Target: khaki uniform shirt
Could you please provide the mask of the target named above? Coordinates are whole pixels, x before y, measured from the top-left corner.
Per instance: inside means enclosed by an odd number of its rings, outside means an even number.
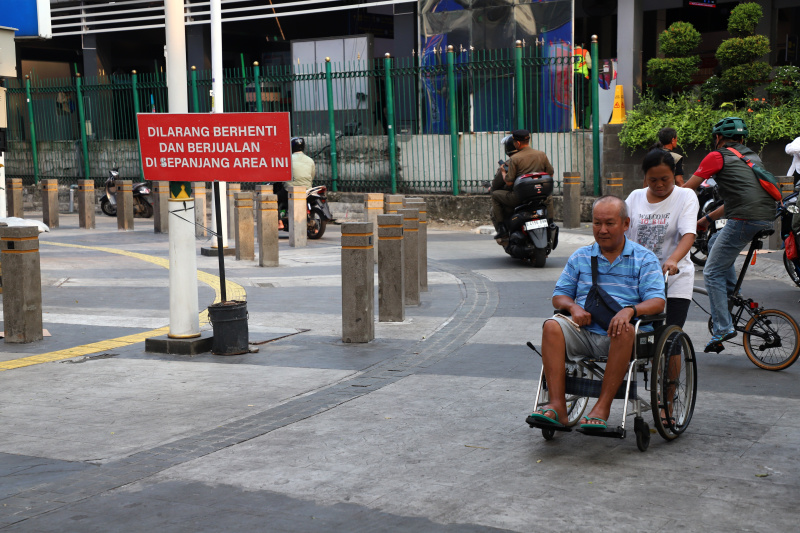
[[[545,172],[551,176],[554,174],[554,169],[545,153],[526,146],[511,156],[508,162],[508,172],[506,178],[506,182],[513,183],[516,178],[527,173],[540,172]]]
[[[312,183],[315,176],[315,165],[314,160],[301,152],[296,152],[292,154],[292,180],[286,185],[291,186],[299,186],[304,187],[307,189],[312,187]]]

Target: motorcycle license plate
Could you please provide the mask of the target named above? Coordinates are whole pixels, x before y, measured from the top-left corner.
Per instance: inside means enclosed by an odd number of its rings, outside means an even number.
[[[548,226],[548,222],[544,218],[539,220],[534,220],[526,222],[524,226],[526,230],[532,230],[540,228],[544,228]]]
[[[717,230],[721,229],[726,225],[727,219],[719,219],[715,221],[715,226]]]

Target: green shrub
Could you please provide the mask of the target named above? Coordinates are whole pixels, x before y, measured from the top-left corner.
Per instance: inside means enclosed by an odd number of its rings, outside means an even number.
[[[695,29],[691,23],[677,21],[659,35],[659,43],[661,52],[667,57],[673,58],[689,56],[701,42],[701,34]]]
[[[750,2],[741,4],[736,7],[732,10],[728,20],[728,32],[735,37],[742,37],[749,36],[754,34],[759,21],[763,16],[762,8],[759,4]]]
[[[767,82],[771,71],[770,65],[764,62],[752,62],[731,67],[722,73],[722,79],[728,92],[746,97],[750,97],[754,87]]]
[[[775,76],[767,88],[768,94],[779,103],[783,102],[787,102],[795,98],[800,98],[800,68],[793,66],[783,66],[777,68]]]
[[[769,41],[767,37],[763,35],[757,35],[741,38],[733,38],[724,40],[717,49],[716,56],[724,70],[739,65],[752,62],[769,53],[770,49]]]
[[[647,70],[651,83],[657,87],[663,89],[668,90],[676,86],[684,86],[690,83],[700,61],[699,56],[693,56],[689,57],[669,58],[652,58],[647,63]]]

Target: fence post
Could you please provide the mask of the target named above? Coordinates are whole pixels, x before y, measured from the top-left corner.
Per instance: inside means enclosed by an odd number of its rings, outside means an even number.
[[[191,77],[192,99],[193,106],[192,108],[194,113],[199,113],[199,103],[197,83],[197,78],[196,67],[192,65],[191,70]]]
[[[256,60],[253,64],[254,66],[254,84],[256,103],[256,108],[257,112],[263,112],[262,103],[261,91],[260,78],[260,69],[259,64]]]
[[[34,183],[38,185],[39,179],[38,157],[36,143],[34,121],[33,107],[31,95],[30,82],[30,76],[26,74],[26,91],[27,105],[29,117],[31,141],[34,176]],[[80,98],[79,100],[79,106],[80,104]]]
[[[139,115],[140,109],[140,104],[138,94],[138,78],[136,70],[132,70],[132,90],[133,102],[135,117]],[[139,167],[140,181],[144,181],[143,167],[141,159],[141,150],[139,150]],[[136,129],[137,135],[137,144],[139,138],[138,119],[139,118],[135,118]]]
[[[391,74],[391,55],[386,52],[384,61],[386,85],[387,125],[388,145],[390,162],[391,182],[391,190],[394,195],[397,190],[396,147],[394,106],[393,85]]]
[[[448,45],[447,50],[448,107],[451,144],[452,177],[453,183],[453,196],[459,195],[459,170],[458,147],[458,123],[456,113],[456,98],[455,85],[454,62],[454,49],[452,45]]]
[[[90,179],[90,174],[88,154],[88,147],[86,135],[86,130],[85,113],[83,104],[82,85],[82,79],[80,73],[76,73],[76,83],[78,115],[79,121],[80,122],[79,127],[81,135],[81,142],[84,167],[84,179]]]
[[[515,84],[516,116],[516,129],[523,129],[525,121],[524,116],[523,77],[522,70],[522,40],[517,40],[515,44],[515,55],[514,59],[515,71]]]
[[[330,144],[331,168],[332,191],[338,191],[338,174],[337,163],[336,140],[336,131],[334,117],[334,106],[332,80],[331,65],[330,57],[325,58],[327,102],[329,126]]]
[[[599,97],[598,72],[599,68],[598,49],[598,40],[597,35],[592,35],[591,51],[592,63],[591,75],[592,113],[593,135],[592,134],[593,148],[593,164],[594,196],[600,196],[601,183],[600,182],[600,146],[599,123]]]

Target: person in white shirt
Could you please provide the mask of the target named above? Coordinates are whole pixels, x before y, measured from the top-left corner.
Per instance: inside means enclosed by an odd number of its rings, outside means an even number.
[[[694,267],[688,255],[696,237],[699,204],[694,190],[676,186],[675,161],[670,152],[660,149],[654,149],[647,154],[642,165],[645,187],[632,192],[626,200],[630,218],[630,225],[626,237],[654,252],[661,262],[663,273],[669,273],[666,313],[668,325],[684,326],[692,296],[694,280]]]

